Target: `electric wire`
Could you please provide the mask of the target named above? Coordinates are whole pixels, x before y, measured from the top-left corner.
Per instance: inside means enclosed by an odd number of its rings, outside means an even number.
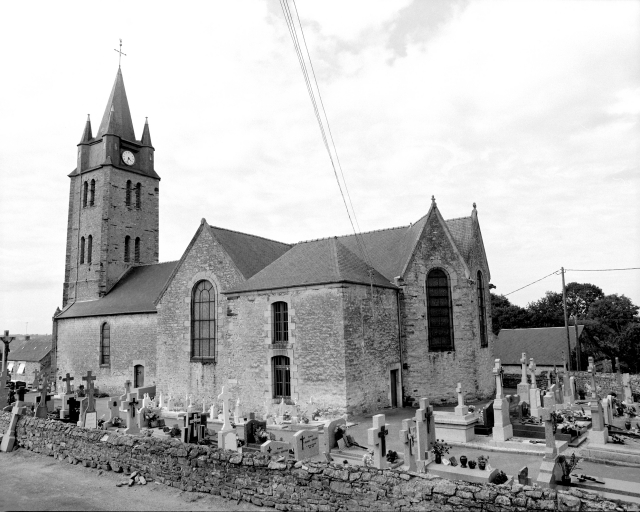
[[[549,277],[553,275],[556,275],[562,271],[559,269],[543,277],[524,286],[506,294],[504,294],[505,297],[516,292],[528,287]]]
[[[565,271],[584,272],[594,272],[615,271],[640,270],[640,267],[632,267],[628,268],[624,268],[604,269],[565,269]]]

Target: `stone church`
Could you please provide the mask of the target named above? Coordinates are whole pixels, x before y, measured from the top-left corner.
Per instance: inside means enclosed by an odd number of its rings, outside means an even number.
[[[54,317],[54,343],[58,377],[68,372],[77,379],[91,369],[102,391],[120,392],[127,378],[137,387],[156,384],[158,391],[180,399],[192,394],[195,403],[210,403],[224,385],[241,401],[244,410],[262,411],[268,403],[313,401],[318,404],[352,414],[410,403],[418,397],[454,401],[457,381],[462,383],[466,398],[489,396],[493,392],[491,319],[489,293],[490,274],[475,205],[470,216],[445,221],[433,196],[426,214],[411,225],[352,235],[289,244],[208,224],[204,217],[179,261],[159,263],[159,182],[149,125],[145,122],[140,140],[136,138],[120,68],[96,134],[88,119],[77,149],[77,167],[69,174],[70,186],[63,307]]]

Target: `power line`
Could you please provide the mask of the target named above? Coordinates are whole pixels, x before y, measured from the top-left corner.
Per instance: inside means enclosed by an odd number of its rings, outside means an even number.
[[[557,270],[543,277],[524,286],[506,294],[504,294],[505,297],[516,292],[521,290],[551,276],[552,275],[557,275],[560,271],[561,270]]]
[[[298,38],[294,20],[288,5],[288,0],[280,0],[281,5],[301,68],[309,96],[311,100],[315,116],[318,123],[325,148],[327,151],[340,192],[354,233],[356,242],[368,266],[371,268],[372,265],[361,235],[359,236],[354,224],[337,172],[336,167],[327,138],[327,134],[320,113],[302,51],[302,46]],[[331,134],[330,125],[324,109],[318,84],[313,71],[313,67],[302,27],[294,1],[294,7],[303,38],[303,42],[312,70],[314,81],[315,82],[319,100],[323,111],[328,132],[340,167],[337,151]],[[353,213],[353,217],[357,220],[346,182],[341,167],[339,168],[343,175],[344,187],[347,192]]]
[[[630,268],[625,268],[603,269],[564,269],[567,271],[590,272],[596,272],[613,271],[617,271],[636,270],[640,270],[640,267],[632,267]]]

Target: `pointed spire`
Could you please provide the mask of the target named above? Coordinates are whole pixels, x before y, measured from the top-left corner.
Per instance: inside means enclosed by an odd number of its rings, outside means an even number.
[[[80,144],[89,142],[93,137],[92,136],[92,132],[90,119],[90,115],[88,113],[87,119],[83,133],[81,139]]]
[[[101,137],[106,133],[117,135],[123,138],[131,141],[135,141],[135,136],[129,107],[125,90],[121,69],[119,67],[116,78],[96,137]]]
[[[148,117],[146,117],[141,142],[142,145],[148,146],[152,146],[150,135],[148,120]]]

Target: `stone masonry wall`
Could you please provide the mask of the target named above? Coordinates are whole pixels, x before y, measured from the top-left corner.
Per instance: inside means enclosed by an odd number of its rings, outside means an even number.
[[[476,258],[475,267],[469,269],[473,283],[467,279],[464,267],[451,242],[445,234],[442,223],[434,208],[428,219],[406,272],[401,296],[402,304],[404,359],[409,368],[403,372],[405,391],[411,397],[423,396],[436,400],[457,401],[456,386],[460,381],[466,399],[489,397],[494,391],[495,384],[492,373],[494,337],[491,328],[491,316],[488,286],[488,269],[485,262]],[[449,277],[453,314],[454,351],[429,351],[426,297],[426,278],[429,271],[435,268],[443,269]],[[485,291],[486,295],[488,347],[481,348],[479,330],[475,278],[478,269],[482,270],[485,277]]]
[[[185,444],[175,439],[168,440],[133,436],[87,429],[45,419],[22,417],[17,424],[17,446],[54,457],[65,462],[108,471],[125,472],[139,471],[148,479],[186,491],[206,492],[232,500],[249,502],[260,507],[272,507],[280,510],[332,512],[342,510],[435,510],[444,512],[458,510],[495,511],[553,510],[630,510],[628,503],[604,499],[596,494],[573,490],[569,493],[520,485],[471,484],[446,480],[429,475],[316,462],[281,463],[271,462],[263,454],[227,452],[203,446]],[[0,426],[8,419],[9,413],[1,413]]]
[[[97,378],[93,383],[101,391],[120,394],[126,380],[134,381],[133,366],[139,364],[144,366],[144,385],[151,385],[157,381],[156,363],[157,313],[90,317],[58,320],[58,376],[64,376],[67,372],[76,379],[72,382],[76,387],[83,383],[82,378],[89,369]],[[110,365],[100,366],[100,343],[101,329],[104,322],[108,322],[110,326],[111,360]]]

